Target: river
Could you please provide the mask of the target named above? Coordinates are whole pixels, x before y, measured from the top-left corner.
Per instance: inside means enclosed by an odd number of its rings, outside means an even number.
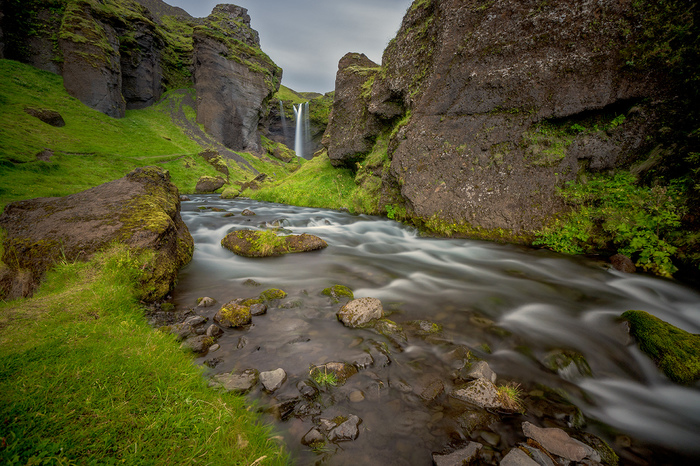
[[[323,417],[358,415],[362,420],[358,439],[312,451],[300,442],[319,415],[268,417],[298,464],[431,464],[431,454],[472,441],[483,443],[494,459],[525,439],[519,427],[525,419],[542,426],[577,426],[606,440],[616,450],[624,464],[678,464],[700,455],[700,385],[685,387],[669,382],[628,338],[618,317],[626,310],[641,309],[689,332],[700,333],[700,293],[677,282],[641,274],[622,274],[589,259],[559,255],[549,251],[470,240],[421,237],[415,230],[388,219],[330,210],[294,207],[245,199],[223,200],[214,195],[201,195],[182,203],[182,216],[196,242],[193,261],[182,270],[172,300],[178,309],[195,306],[198,297],[209,296],[221,305],[235,298],[254,297],[267,288],[280,288],[289,294],[279,307],[253,319],[253,325],[243,330],[227,329],[217,351],[195,360],[200,363],[217,358],[212,374],[254,368],[264,372],[283,367],[289,378],[273,396],[258,389],[249,394],[264,407],[287,402],[300,396],[295,384],[309,377],[310,366],[349,360],[370,353],[376,362],[349,379],[345,385],[327,390],[319,399]],[[465,412],[448,397],[454,382],[454,349],[467,346],[473,355],[485,360],[498,375],[497,384],[518,383],[525,397],[525,414],[499,416],[483,413],[487,420],[476,425],[465,420]],[[408,341],[397,346],[371,330],[347,329],[335,317],[340,306],[321,294],[323,289],[336,284],[346,285],[359,297],[379,298],[392,321],[402,325],[415,320],[427,320],[443,327],[440,333],[425,338],[409,332]],[[229,231],[244,228],[261,229],[281,226],[289,234],[309,233],[325,239],[329,247],[320,251],[262,259],[240,258],[219,245]],[[551,355],[563,352],[582,355],[591,370],[551,370],[544,364]],[[446,393],[427,401],[419,392],[433,380],[442,380]],[[211,318],[219,306],[198,313]],[[254,217],[239,214],[247,208],[255,212]]]

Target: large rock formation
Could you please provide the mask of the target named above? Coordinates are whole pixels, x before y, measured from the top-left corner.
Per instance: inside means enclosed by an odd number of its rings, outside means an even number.
[[[134,170],[125,177],[76,194],[60,198],[41,198],[15,202],[6,206],[0,218],[0,225],[6,232],[3,244],[3,262],[6,267],[0,271],[0,298],[9,299],[31,295],[48,269],[58,261],[86,260],[114,242],[124,243],[137,253],[146,252],[153,254],[141,277],[140,299],[158,300],[172,290],[180,267],[190,261],[193,251],[193,240],[181,218],[178,190],[170,181],[169,173],[159,168],[147,167]]]
[[[125,110],[143,108],[155,103],[167,89],[195,86],[199,94],[197,104],[198,120],[213,137],[231,149],[261,152],[259,126],[268,112],[268,102],[279,86],[282,71],[261,51],[257,32],[250,28],[250,18],[245,9],[231,5],[218,5],[207,19],[194,19],[181,9],[172,7],[159,0],[114,0],[65,2],[61,0],[29,0],[25,2],[5,2],[0,17],[0,58],[11,58],[62,75],[68,92],[88,106],[116,118],[124,116]]]
[[[260,50],[258,34],[250,28],[250,19],[246,9],[231,5],[218,5],[207,19],[207,26],[195,27],[194,40],[194,50],[195,64],[194,81],[198,96],[197,103],[197,121],[202,124],[208,132],[231,149],[255,152],[262,151],[258,126],[267,113],[269,101],[279,87],[283,72]]]
[[[656,96],[660,77],[651,72],[639,72],[626,65],[623,53],[635,21],[628,2],[559,0],[545,5],[538,1],[418,0],[409,8],[399,32],[384,53],[381,70],[373,70],[369,63],[353,63],[356,54],[341,59],[332,119],[325,140],[333,164],[354,167],[371,149],[370,141],[381,133],[388,137],[389,170],[384,173],[384,187],[397,187],[408,213],[421,221],[464,226],[480,233],[491,231],[509,239],[522,239],[562,211],[564,203],[555,195],[557,188],[587,171],[600,171],[628,162],[647,146],[645,136],[655,124],[653,105],[642,101]]]

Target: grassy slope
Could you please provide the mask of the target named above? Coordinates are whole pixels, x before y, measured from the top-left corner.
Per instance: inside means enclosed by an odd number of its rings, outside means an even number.
[[[125,248],[117,247],[88,263],[61,264],[51,273],[35,298],[0,304],[0,432],[0,464],[253,464],[283,464],[287,461],[281,448],[270,440],[270,430],[257,423],[244,398],[208,388],[199,367],[192,364],[190,355],[178,349],[173,337],[154,330],[148,325],[134,294],[141,259],[130,255]]]
[[[137,166],[158,165],[169,170],[174,182],[183,193],[193,192],[197,179],[202,175],[217,176],[217,172],[197,155],[202,149],[179,128],[172,124],[167,104],[178,97],[169,94],[158,104],[146,109],[128,111],[124,119],[114,119],[88,108],[65,92],[61,77],[14,61],[0,59],[0,172],[0,208],[11,201],[44,196],[61,196],[77,192],[123,176]],[[67,125],[57,129],[24,112],[24,107],[34,107],[59,111]],[[245,178],[250,174],[235,164],[231,164],[232,179]],[[36,155],[45,149],[55,152],[50,162],[36,161]],[[194,110],[190,109],[189,116],[194,119]]]
[[[192,365],[190,356],[178,350],[174,340],[149,328],[133,295],[133,277],[140,261],[121,250],[89,264],[60,264],[35,298],[0,304],[0,464],[252,464],[283,464],[286,460],[279,447],[269,440],[269,430],[259,426],[245,399],[215,392],[206,387],[200,369]],[[8,60],[0,60],[0,209],[10,201],[42,196],[63,196],[121,177],[137,166],[158,165],[168,169],[181,192],[192,192],[199,175],[219,175],[199,154],[201,148],[172,123],[168,108],[177,95],[168,96],[159,104],[144,110],[130,111],[119,121],[92,110],[66,94],[60,77]],[[23,112],[26,105],[59,111],[67,124],[57,129]],[[230,161],[231,179],[250,178],[252,174]],[[46,148],[55,152],[50,162],[36,161],[36,154]],[[281,170],[255,159],[259,169]],[[184,108],[189,120],[194,121],[194,109]]]

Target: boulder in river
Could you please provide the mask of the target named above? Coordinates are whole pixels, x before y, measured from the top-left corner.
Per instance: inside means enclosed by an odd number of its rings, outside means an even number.
[[[242,394],[249,392],[258,382],[259,378],[259,373],[254,369],[248,369],[241,372],[237,372],[225,374],[218,374],[213,377],[212,384],[215,387],[220,387],[227,391]]]
[[[193,249],[193,240],[180,215],[179,191],[170,181],[169,171],[154,167],[136,168],[123,178],[68,196],[17,201],[7,205],[0,217],[0,226],[7,231],[3,243],[3,261],[7,267],[0,271],[0,298],[7,299],[30,296],[38,286],[46,271],[58,261],[88,260],[96,253],[115,243],[121,243],[137,254],[146,253],[138,289],[139,299],[152,302],[163,298],[173,289],[179,268],[191,260]]]
[[[337,314],[338,319],[347,327],[356,328],[364,327],[373,320],[380,319],[384,316],[384,312],[381,301],[375,298],[364,297],[352,300],[341,308]]]
[[[558,428],[540,428],[526,421],[522,425],[523,433],[529,438],[533,440],[549,453],[563,458],[569,461],[580,462],[586,458],[596,462],[600,462],[600,455],[591,447],[579,441],[572,438],[565,432]]]
[[[327,243],[322,239],[316,236],[308,234],[279,236],[272,230],[259,231],[246,229],[234,231],[228,234],[221,242],[222,246],[230,250],[236,254],[246,257],[264,257],[279,256],[285,254],[312,251],[322,249],[327,247]]]
[[[214,320],[223,326],[232,328],[241,327],[250,324],[252,319],[250,308],[239,304],[234,301],[232,301],[221,307],[214,317]]]
[[[272,393],[279,389],[286,380],[287,376],[286,372],[281,368],[272,371],[262,372],[260,374],[260,380],[264,388],[267,392]]]

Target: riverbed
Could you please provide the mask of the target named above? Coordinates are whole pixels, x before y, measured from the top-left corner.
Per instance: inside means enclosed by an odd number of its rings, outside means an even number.
[[[519,425],[524,421],[592,433],[612,445],[625,464],[678,463],[700,455],[700,385],[680,386],[667,380],[629,338],[618,316],[629,309],[643,310],[689,332],[700,333],[700,293],[673,281],[642,274],[625,274],[610,269],[604,262],[556,254],[550,251],[478,241],[423,237],[415,230],[385,218],[259,202],[246,199],[224,200],[215,195],[200,195],[182,203],[182,216],[195,241],[194,260],[181,271],[172,300],[177,309],[195,308],[197,299],[208,295],[219,304],[209,309],[196,308],[196,312],[211,319],[221,305],[236,298],[254,297],[268,288],[282,289],[289,295],[245,329],[227,329],[218,342],[221,348],[195,360],[199,364],[209,363],[211,374],[254,368],[262,372],[283,368],[288,379],[274,395],[255,388],[249,395],[264,409],[274,406],[268,417],[298,464],[431,464],[431,453],[447,451],[473,440],[482,443],[495,460],[524,439]],[[485,412],[478,423],[465,419],[464,408],[448,396],[455,383],[455,354],[465,347],[472,356],[485,360],[498,375],[497,384],[519,384],[524,397],[525,413],[510,415]],[[221,247],[220,240],[229,232],[240,228],[274,229],[287,234],[309,233],[323,238],[329,245],[325,250],[263,259],[242,258]],[[350,288],[356,296],[380,299],[389,319],[406,328],[407,340],[397,342],[370,330],[346,328],[335,316],[340,305],[320,292],[336,283]],[[289,413],[286,407],[300,396],[297,383],[309,378],[310,367],[336,361],[351,362],[369,354],[373,358],[343,385],[322,391],[315,405]],[[321,417],[350,416],[362,418],[357,439],[312,450],[300,441]],[[579,364],[553,370],[547,363],[556,354],[576,355]],[[429,321],[440,331],[428,335],[410,329],[413,321]],[[435,379],[442,382],[445,391],[432,399],[420,395]],[[254,216],[240,215],[245,208],[255,212]]]

